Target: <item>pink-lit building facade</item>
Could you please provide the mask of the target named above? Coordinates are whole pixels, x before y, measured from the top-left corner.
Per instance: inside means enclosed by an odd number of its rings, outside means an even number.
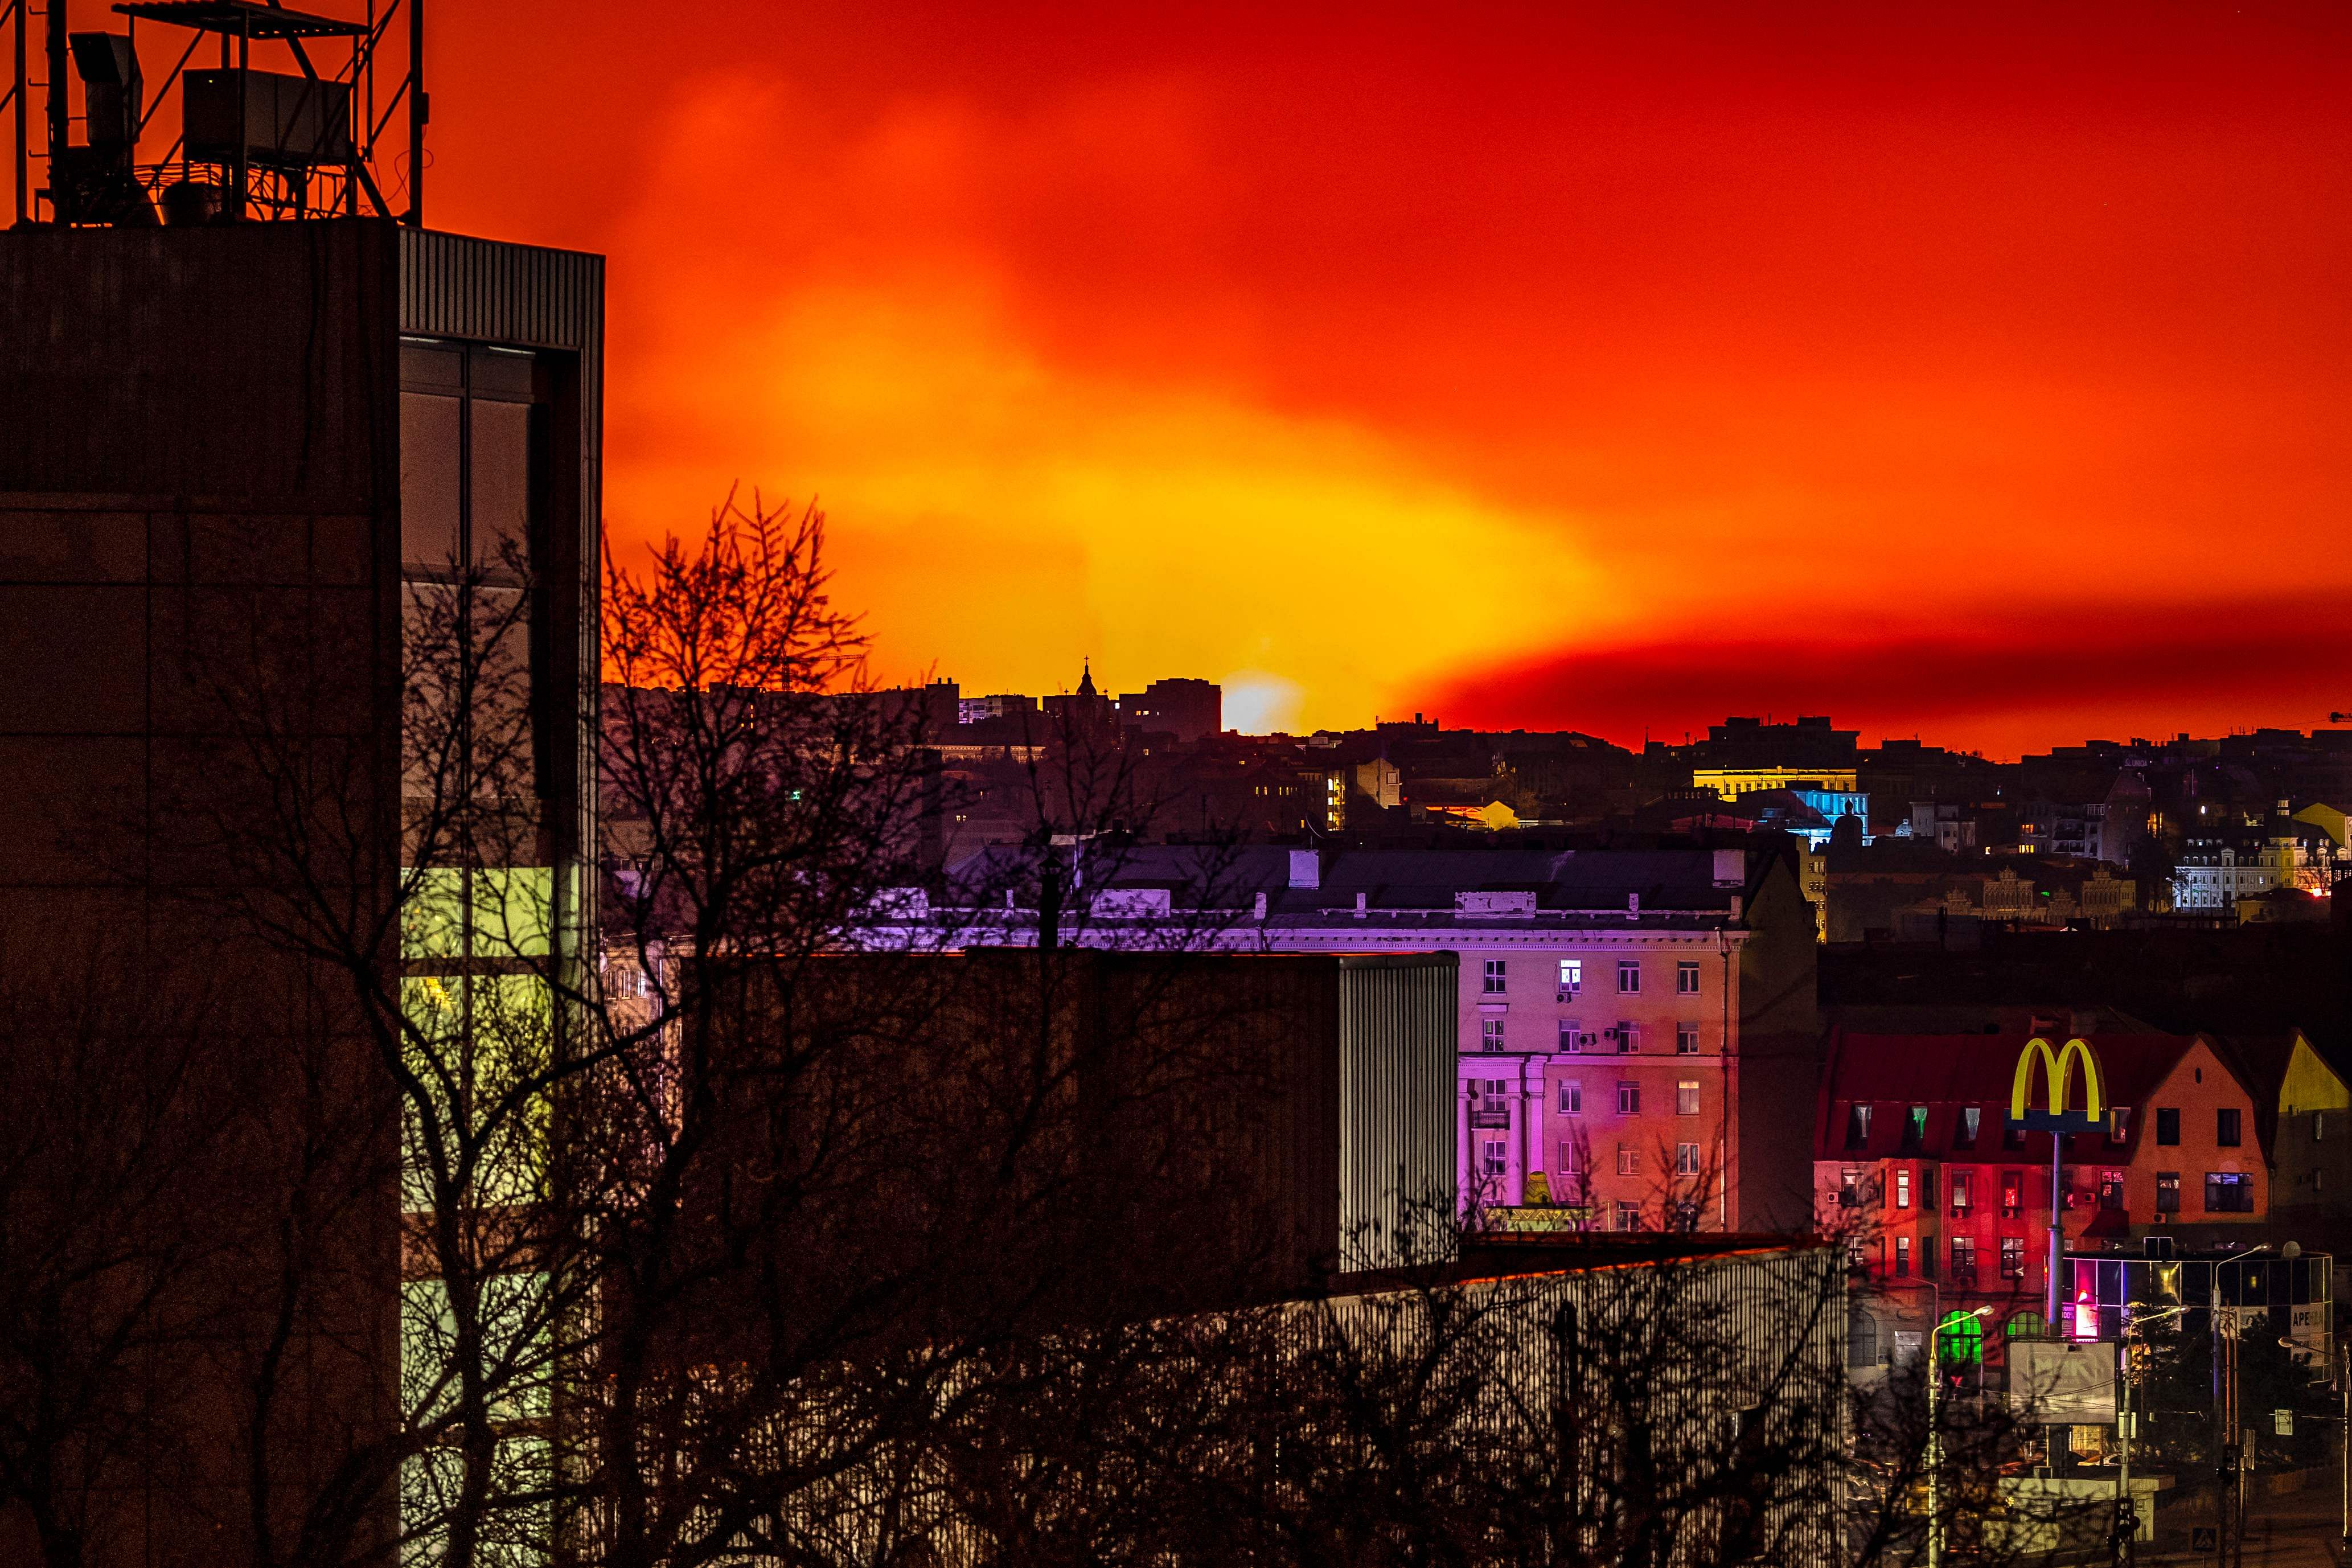
[[[1130,847],[1069,865],[1060,941],[1107,947],[1190,942],[1213,951],[1341,953],[1453,952],[1459,961],[1454,1142],[1460,1204],[1487,1225],[1515,1229],[1804,1229],[1812,1203],[1807,1145],[1818,1041],[1813,921],[1783,839],[1732,847],[1634,850],[1243,848],[1207,867],[1207,852],[1183,846]],[[971,942],[1036,940],[1035,906],[1018,893],[1034,851],[993,850],[965,864],[960,874],[991,895],[930,916]]]

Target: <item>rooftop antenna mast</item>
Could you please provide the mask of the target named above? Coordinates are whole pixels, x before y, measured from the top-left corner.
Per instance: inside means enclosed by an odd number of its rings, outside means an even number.
[[[7,26],[11,79],[0,106],[12,111],[14,222],[148,226],[181,225],[374,216],[421,227],[428,100],[424,89],[425,0],[337,0],[353,17],[292,10],[278,0],[126,0],[105,7],[78,0],[100,26],[116,15],[127,19],[123,32],[73,30],[74,0],[0,0],[0,23]],[[186,42],[150,101],[137,47],[141,21],[185,31]],[[31,29],[37,14],[43,23],[40,79],[31,76]],[[159,158],[148,162],[142,141],[159,142],[175,119],[176,132]],[[37,138],[28,110],[36,89],[45,97]],[[193,63],[208,40],[218,64]],[[167,102],[176,110],[153,125]]]

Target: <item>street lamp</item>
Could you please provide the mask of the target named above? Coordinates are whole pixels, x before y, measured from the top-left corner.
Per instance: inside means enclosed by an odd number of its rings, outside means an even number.
[[[2185,1314],[2187,1306],[2178,1306],[2149,1313],[2134,1313],[2126,1308],[2122,1331],[2122,1351],[2124,1362],[2119,1379],[2121,1396],[2118,1410],[2118,1441],[2119,1459],[2116,1495],[2116,1531],[2127,1561],[2136,1561],[2137,1508],[2130,1492],[2130,1447],[2133,1420],[2130,1346],[2133,1335],[2153,1322]]]
[[[1940,1568],[1943,1540],[1943,1526],[1940,1505],[1940,1475],[1942,1459],[1939,1414],[1940,1394],[1940,1339],[1945,1322],[1940,1305],[1940,1284],[1935,1280],[1918,1280],[1897,1287],[1884,1281],[1881,1288],[1927,1289],[1931,1294],[1930,1325],[1927,1336],[1927,1410],[1928,1424],[1927,1458],[1928,1496],[1927,1568]],[[1969,1315],[1979,1319],[1990,1315],[1990,1306],[1979,1306]]]
[[[2209,1279],[2209,1321],[2213,1341],[2214,1396],[2221,1426],[2217,1458],[2228,1459],[2242,1435],[2239,1426],[2236,1319],[2231,1315],[2229,1331],[2224,1332],[2221,1309],[2221,1269],[2230,1264],[2275,1250],[2289,1262],[2301,1256],[2299,1244],[2291,1240],[2277,1247],[2263,1242],[2213,1263]],[[2225,1480],[2217,1497],[2218,1510],[2230,1510],[2231,1529],[2216,1531],[2215,1564],[2223,1563],[2225,1552],[2241,1557],[2244,1512],[2244,1461],[2241,1455],[2236,1463],[2234,1482]],[[2230,1543],[2239,1543],[2234,1552]]]

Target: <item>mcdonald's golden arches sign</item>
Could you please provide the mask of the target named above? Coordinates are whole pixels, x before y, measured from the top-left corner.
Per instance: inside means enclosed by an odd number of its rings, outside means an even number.
[[[2012,1128],[2063,1133],[2099,1131],[2105,1128],[2106,1112],[2103,1078],[2096,1052],[2087,1040],[2078,1037],[2068,1040],[2062,1051],[2054,1051],[2047,1039],[2038,1037],[2029,1040],[2016,1064],[2007,1124]],[[2080,1111],[2067,1109],[2077,1058],[2084,1078],[2084,1107]],[[2030,1109],[2036,1066],[2040,1067],[2048,1090],[2045,1109]]]

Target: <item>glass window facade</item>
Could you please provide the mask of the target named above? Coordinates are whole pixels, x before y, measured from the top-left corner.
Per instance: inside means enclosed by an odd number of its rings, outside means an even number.
[[[557,980],[580,956],[580,844],[588,825],[577,697],[585,658],[558,643],[581,634],[578,516],[554,526],[552,479],[581,458],[579,427],[559,441],[553,418],[575,360],[478,343],[403,339],[399,357],[403,858],[399,940],[405,1063],[417,1085],[404,1107],[402,1199],[412,1215],[460,1205],[494,1226],[547,1198],[554,1104],[542,1087],[561,1052]],[[551,1450],[539,1428],[548,1418],[551,1282],[521,1268],[490,1277],[481,1300],[486,1357],[499,1394],[500,1491],[545,1494]],[[456,1331],[443,1283],[427,1278],[404,1287],[400,1342],[402,1384],[411,1412],[429,1412],[448,1379]],[[420,1521],[416,1549],[432,1556],[431,1521],[443,1516],[457,1473],[445,1455],[426,1454],[402,1466],[398,1491],[403,1519]],[[518,1563],[543,1561],[552,1522],[509,1517]]]

